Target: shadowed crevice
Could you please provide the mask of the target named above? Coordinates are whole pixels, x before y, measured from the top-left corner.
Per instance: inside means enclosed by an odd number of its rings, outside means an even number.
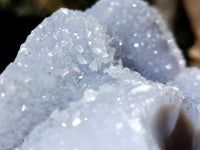
[[[166,105],[162,107],[161,107],[157,113],[154,119],[153,129],[155,134],[156,139],[158,143],[162,150],[193,150],[193,141],[195,136],[195,132],[194,127],[192,123],[188,117],[187,117],[182,108],[179,108],[173,105]]]

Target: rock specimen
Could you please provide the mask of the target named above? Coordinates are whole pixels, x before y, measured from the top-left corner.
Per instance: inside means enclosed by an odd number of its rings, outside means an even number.
[[[100,0],[97,4],[87,11],[87,13],[92,15],[98,19],[101,24],[107,27],[109,35],[118,37],[119,41],[117,50],[119,51],[117,57],[120,57],[122,60],[123,66],[127,67],[140,73],[140,74],[148,79],[165,83],[170,80],[179,73],[181,69],[184,65],[184,61],[179,49],[176,45],[172,36],[167,29],[166,26],[158,13],[155,9],[151,8],[145,3],[143,1],[123,0]]]
[[[136,0],[120,0],[116,1],[108,0],[102,0],[91,9],[86,12],[74,11],[62,8],[46,19],[33,31],[22,46],[14,62],[9,65],[0,77],[0,147],[4,150],[76,150],[80,149],[85,150],[113,150],[130,149],[153,150],[175,145],[165,144],[164,138],[179,137],[177,126],[183,125],[187,130],[191,124],[192,130],[188,130],[189,140],[189,148],[192,141],[197,150],[198,146],[199,133],[195,132],[200,128],[200,115],[198,105],[199,92],[194,90],[191,96],[186,87],[198,79],[199,70],[191,69],[185,69],[182,56],[173,39],[155,10],[142,1]],[[187,76],[187,70],[195,70],[196,79],[189,78],[188,82],[181,84],[182,74]],[[166,110],[159,117],[159,110],[170,104],[170,111]],[[160,131],[160,124],[164,124],[164,128]],[[175,88],[168,85],[176,86]],[[195,100],[191,97],[195,96]],[[167,82],[167,85],[162,84]]]
[[[4,150],[10,149],[21,144],[25,136],[38,124],[46,119],[54,109],[62,109],[68,106],[69,101],[77,100],[81,98],[85,89],[88,88],[98,89],[99,85],[111,82],[112,78],[102,72],[112,61],[113,50],[109,46],[109,42],[111,41],[105,33],[105,29],[97,23],[97,21],[91,17],[87,16],[81,12],[76,12],[65,9],[61,9],[50,17],[46,19],[34,30],[21,47],[17,57],[14,63],[10,64],[0,77],[0,110],[0,147]],[[109,53],[106,52],[109,48]]]
[[[174,104],[178,107],[182,106],[196,125],[196,127],[200,127],[195,119],[200,117],[196,110],[184,97],[180,92],[164,85],[147,81],[139,75],[133,72],[127,70],[123,70],[119,68],[109,68],[108,73],[114,78],[116,78],[116,83],[101,85],[97,91],[92,89],[87,89],[84,94],[83,98],[76,102],[71,104],[69,109],[60,112],[56,110],[53,112],[49,119],[33,130],[33,131],[25,141],[23,145],[19,150],[24,150],[28,149],[35,150],[41,150],[45,149],[52,150],[62,150],[66,149],[73,150],[80,150],[78,149],[87,150],[100,150],[104,149],[109,150],[120,150],[125,149],[130,150],[134,149],[149,150],[154,150],[159,149],[156,138],[158,130],[154,128],[151,128],[151,121],[159,108],[166,104]],[[178,111],[171,112],[172,118],[168,120],[169,127],[167,128],[169,136],[175,126],[178,115]]]

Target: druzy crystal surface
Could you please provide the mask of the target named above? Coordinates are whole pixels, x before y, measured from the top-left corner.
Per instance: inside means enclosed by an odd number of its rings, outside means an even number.
[[[184,108],[195,124],[196,121],[196,126],[200,127],[195,119],[200,117],[196,112],[195,108],[184,97],[182,93],[170,87],[165,86],[161,84],[154,83],[147,81],[138,74],[118,68],[109,68],[108,72],[112,77],[117,79],[117,82],[110,84],[103,84],[98,90],[88,89],[85,92],[83,97],[77,102],[71,104],[69,109],[62,111],[55,110],[47,120],[39,126],[33,130],[20,149],[21,150],[31,149],[32,150],[44,149],[53,150],[61,150],[68,149],[72,150],[76,149],[91,150],[100,150],[104,149],[109,150],[120,150],[125,149],[130,150],[134,149],[151,150],[159,150],[159,147],[154,137],[157,135],[156,131],[152,134],[151,121],[155,113],[154,111],[163,105],[171,103]],[[171,119],[169,125],[168,133],[173,130],[176,120],[176,119]],[[172,114],[176,118],[178,111]],[[52,146],[48,146],[50,142]]]
[[[108,49],[110,40],[105,33],[105,29],[97,23],[97,21],[91,17],[85,15],[81,12],[76,12],[65,9],[61,9],[50,17],[46,19],[34,30],[21,47],[17,57],[14,63],[10,64],[0,77],[0,86],[1,100],[0,107],[2,115],[0,115],[0,147],[7,149],[17,146],[22,142],[24,137],[38,124],[45,120],[55,108],[60,109],[67,108],[69,101],[77,100],[81,98],[85,89],[88,88],[98,89],[99,85],[111,82],[113,78],[111,78],[103,72],[107,65],[109,65],[112,61],[112,47]],[[106,52],[109,49],[109,53]]]
[[[10,64],[0,76],[0,150],[107,150],[119,150],[126,149],[155,150],[164,149],[165,145],[164,140],[174,133],[183,110],[192,127],[191,133],[194,150],[198,150],[200,146],[198,142],[199,138],[200,121],[199,98],[200,73],[199,69],[185,67],[182,55],[173,38],[155,9],[148,6],[145,2],[138,0],[100,0],[90,9],[85,12],[75,11],[62,8],[54,13],[35,28],[27,38],[26,42],[22,45],[14,62]],[[163,116],[158,115],[159,110],[167,106]],[[159,128],[160,124],[164,124],[163,129]]]
[[[176,75],[177,75],[184,66],[184,62],[185,62],[179,49],[175,43],[174,39],[166,27],[166,26],[158,13],[154,8],[150,8],[147,4],[142,1],[126,0],[100,0],[97,4],[87,11],[87,13],[92,15],[97,18],[102,25],[106,26],[108,30],[107,33],[112,36],[116,36],[118,40],[116,44],[117,50],[119,51],[116,57],[121,59],[124,66],[136,71],[148,79],[165,83],[170,80]]]
[[[200,108],[200,70],[196,68],[187,68],[183,70],[179,75],[175,77],[175,79],[169,82],[168,85],[173,86],[178,88],[182,91],[184,92],[188,99],[189,99],[196,105]]]

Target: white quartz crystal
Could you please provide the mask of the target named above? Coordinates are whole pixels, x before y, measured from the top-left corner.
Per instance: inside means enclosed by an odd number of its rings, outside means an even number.
[[[117,49],[116,59],[122,59],[123,66],[127,67],[138,72],[143,76],[150,80],[157,81],[164,83],[172,79],[176,75],[177,75],[184,66],[185,62],[181,53],[175,42],[173,37],[169,31],[158,13],[155,9],[148,6],[145,2],[138,0],[100,0],[91,9],[87,10],[87,13],[92,15],[98,19],[101,24],[107,27],[107,31],[109,35],[113,36],[117,36],[117,43],[114,44]]]

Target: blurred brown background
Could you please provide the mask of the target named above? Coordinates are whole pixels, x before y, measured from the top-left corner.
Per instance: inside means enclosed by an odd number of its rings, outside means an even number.
[[[0,0],[0,19],[1,17],[0,26],[1,49],[0,60],[0,72],[2,72],[7,65],[15,58],[20,46],[25,40],[30,33],[45,17],[49,15],[56,10],[61,7],[66,7],[72,9],[84,10],[93,5],[97,0]],[[175,36],[178,44],[183,51],[185,57],[189,65],[200,66],[200,27],[200,0],[146,0],[151,4],[157,7],[161,13],[169,28]]]
[[[188,65],[192,66],[196,66],[200,67],[200,0],[153,0],[153,2],[157,8],[158,8],[164,19],[168,25],[168,26],[174,34],[179,45],[183,50],[184,54],[188,61]]]

